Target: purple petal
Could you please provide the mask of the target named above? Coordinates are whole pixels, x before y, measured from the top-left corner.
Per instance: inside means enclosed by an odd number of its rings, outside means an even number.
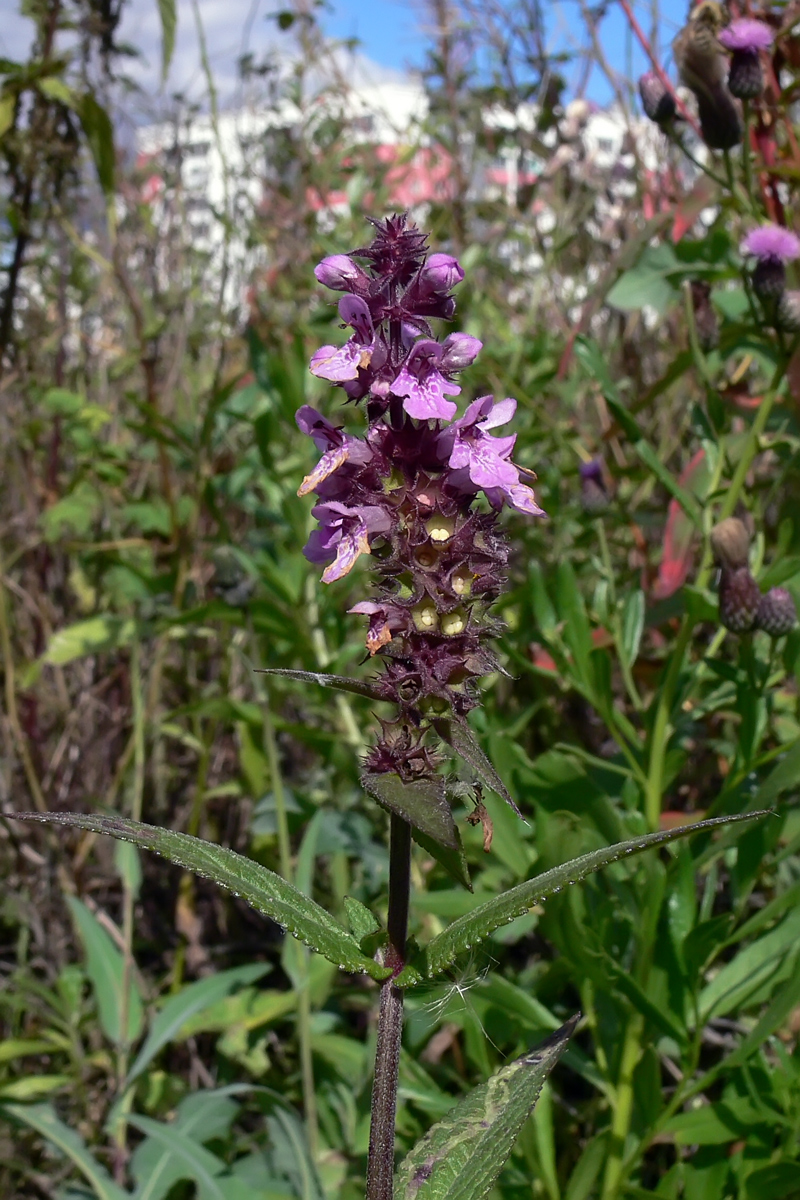
[[[517,403],[515,399],[511,398],[507,398],[502,401],[494,404],[493,408],[486,418],[480,422],[480,429],[486,430],[504,425],[512,419],[516,411]]]
[[[352,286],[365,278],[365,272],[346,255],[338,254],[324,258],[314,269],[315,278],[322,284],[332,290],[350,291]]]
[[[518,482],[519,475],[517,469],[494,452],[494,447],[488,444],[492,439],[485,438],[474,444],[469,455],[469,473],[472,480],[479,488],[497,487],[505,489],[515,486]],[[451,459],[451,464],[455,466],[462,465]]]
[[[535,516],[547,516],[545,512],[537,503],[532,489],[522,484],[518,483],[504,491],[506,502],[513,508],[522,513]]]
[[[350,571],[361,554],[370,554],[370,549],[366,526],[359,521],[350,533],[344,536],[339,543],[334,561],[326,569],[322,575],[322,582],[329,583],[340,579]]]
[[[319,485],[348,460],[348,445],[335,446],[324,454],[312,472],[306,476],[296,494],[301,497],[317,489]]]
[[[470,365],[478,356],[483,344],[478,338],[462,333],[452,333],[442,343],[441,369],[448,372],[459,371]]]
[[[718,34],[719,41],[729,50],[755,54],[760,50],[771,46],[774,39],[773,31],[762,21],[746,18],[733,20],[730,25]]]
[[[374,340],[374,327],[369,308],[364,300],[356,296],[349,295],[342,298],[338,306],[339,315],[344,322],[354,328],[356,334],[363,342],[370,343]]]
[[[464,272],[457,260],[453,256],[442,253],[436,253],[429,256],[421,272],[421,281],[433,290],[439,292],[447,292],[464,279]]]
[[[310,370],[314,375],[332,382],[339,382],[357,379],[359,367],[368,366],[372,351],[355,337],[349,340],[343,347],[324,346],[315,352],[311,359]]]
[[[776,225],[765,225],[751,231],[741,242],[740,249],[741,254],[752,255],[762,260],[771,259],[787,262],[797,258],[800,253],[800,240],[792,231]]]
[[[445,379],[436,369],[430,370],[424,379],[416,379],[405,365],[390,387],[394,394],[405,398],[403,406],[408,415],[419,420],[435,419],[450,420],[458,409],[456,404],[443,398],[445,393],[455,395],[460,394],[461,388]]]

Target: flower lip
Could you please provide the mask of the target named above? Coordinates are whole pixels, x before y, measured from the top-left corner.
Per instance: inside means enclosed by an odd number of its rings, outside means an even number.
[[[400,372],[390,386],[394,394],[404,398],[403,407],[411,418],[422,420],[432,419],[451,420],[457,410],[456,404],[445,399],[445,394],[458,395],[461,390],[459,386],[447,380],[439,369],[443,355],[443,346],[432,339],[422,338],[413,346]]]
[[[742,53],[757,54],[759,50],[766,49],[772,45],[774,38],[773,32],[768,25],[761,21],[749,18],[743,18],[732,21],[729,26],[721,31],[718,36],[719,42],[729,50]]]
[[[800,239],[791,230],[772,224],[768,224],[751,231],[741,242],[740,253],[747,255],[752,255],[761,261],[770,260],[784,263],[796,259],[800,254]]]

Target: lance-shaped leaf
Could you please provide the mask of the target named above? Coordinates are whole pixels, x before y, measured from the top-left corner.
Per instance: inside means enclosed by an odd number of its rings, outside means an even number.
[[[770,814],[762,812],[715,818],[639,837],[597,850],[561,865],[515,887],[457,919],[429,943],[426,953],[427,975],[431,979],[448,967],[460,953],[467,951],[486,938],[495,930],[517,918],[565,887],[580,881],[601,868],[621,859],[670,842],[690,834],[728,824],[763,817]],[[396,977],[396,986],[407,986],[420,980],[414,967],[408,967]]]
[[[535,1106],[545,1081],[565,1049],[579,1019],[578,1014],[531,1052],[498,1071],[487,1083],[475,1089],[426,1134],[403,1161],[396,1175],[396,1200],[481,1200],[490,1190],[508,1157],[520,1130]]]
[[[278,668],[266,669],[257,668],[256,672],[275,676],[279,676],[303,682],[312,682],[322,686],[363,696],[375,700],[386,700],[383,692],[377,685],[371,682],[348,677],[318,672]]]
[[[465,719],[455,716],[451,719],[439,719],[434,721],[434,728],[439,735],[462,759],[468,763],[484,783],[510,806],[517,816],[522,817],[522,814],[493,765],[484,752]]]
[[[133,842],[144,849],[152,851],[187,869],[210,879],[244,899],[250,906],[279,923],[287,931],[345,971],[368,974],[377,979],[384,979],[390,972],[362,953],[355,939],[323,908],[278,875],[250,859],[231,850],[188,835],[117,817],[94,815],[21,813],[8,815],[15,818],[84,829]]]

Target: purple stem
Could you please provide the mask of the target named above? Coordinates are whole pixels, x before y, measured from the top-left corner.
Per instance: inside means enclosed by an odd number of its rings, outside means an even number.
[[[374,1081],[372,1094],[370,1140],[368,1161],[366,1200],[392,1200],[393,1190],[395,1125],[399,1064],[403,1017],[403,990],[394,986],[393,980],[404,964],[410,889],[411,829],[406,821],[392,813],[390,829],[390,850],[387,965],[393,969],[393,975],[381,985]]]

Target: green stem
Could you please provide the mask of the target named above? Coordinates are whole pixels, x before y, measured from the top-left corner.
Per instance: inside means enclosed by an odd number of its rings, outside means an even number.
[[[634,1013],[630,1017],[626,1031],[622,1052],[610,1133],[609,1151],[602,1192],[602,1200],[614,1200],[618,1196],[623,1178],[625,1144],[629,1133],[633,1106],[633,1075],[642,1053],[641,1041],[644,1028],[644,1017],[639,1013]]]
[[[366,1200],[393,1200],[395,1123],[403,1017],[403,991],[393,985],[393,978],[404,965],[410,892],[411,828],[402,818],[392,814],[390,820],[390,863],[388,920],[388,944],[385,963],[393,969],[393,976],[381,985],[374,1080],[372,1095]]]

